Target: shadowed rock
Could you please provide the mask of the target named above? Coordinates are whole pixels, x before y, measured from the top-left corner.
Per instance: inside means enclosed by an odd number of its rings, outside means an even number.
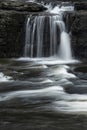
[[[87,10],[87,2],[83,2],[79,3],[81,2],[77,2],[73,5],[75,6],[75,10]]]

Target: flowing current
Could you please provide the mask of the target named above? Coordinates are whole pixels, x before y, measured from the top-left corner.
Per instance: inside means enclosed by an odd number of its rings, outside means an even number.
[[[63,18],[65,11],[73,11],[73,6],[61,6],[49,7],[49,5],[45,5],[49,8],[46,12],[29,16],[27,19],[26,28],[26,33],[24,53],[24,57],[17,59],[0,59],[0,120],[1,118],[0,125],[0,130],[9,129],[16,130],[14,129],[21,130],[42,130],[40,129],[47,130],[74,130],[86,128],[87,124],[87,64],[82,64],[75,61],[77,60],[73,60],[72,55],[69,32],[67,32],[66,24],[64,23]]]
[[[67,33],[65,24],[63,20],[63,15],[65,11],[72,11],[73,9],[74,8],[70,6],[66,8],[65,6],[61,7],[57,6],[52,9],[53,10],[48,10],[45,14],[33,16],[31,16],[27,19],[26,30],[26,36],[24,56],[27,57],[48,57],[55,56],[64,60],[72,60],[72,54],[70,42],[70,38],[69,33]]]

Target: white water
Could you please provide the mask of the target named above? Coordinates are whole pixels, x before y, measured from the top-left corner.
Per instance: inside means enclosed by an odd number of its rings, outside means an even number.
[[[59,57],[62,59],[67,60],[71,60],[72,58],[72,53],[70,52],[72,52],[70,44],[70,39],[69,34],[63,31],[64,32],[61,32],[60,40],[59,53]]]
[[[17,76],[19,73],[19,78],[15,83],[15,79],[13,83],[9,82],[12,84],[8,84],[7,81],[10,81],[10,77],[5,76],[3,73],[0,73],[1,82],[6,81],[7,84],[4,84],[5,86],[4,90],[6,89],[6,91],[3,91],[0,94],[0,103],[3,103],[1,102],[8,104],[11,100],[11,102],[13,106],[15,105],[14,100],[15,102],[15,99],[19,101],[19,105],[20,105],[20,101],[27,101],[28,104],[31,103],[31,102],[36,104],[36,103],[40,102],[44,105],[42,107],[48,110],[49,111],[57,111],[59,114],[59,112],[70,113],[82,114],[87,113],[87,95],[85,94],[69,94],[65,91],[68,86],[68,90],[69,89],[76,86],[74,86],[74,81],[78,80],[78,76],[77,78],[74,74],[75,73],[71,73],[72,71],[71,67],[66,65],[58,65],[58,61],[56,64],[55,61],[51,59],[51,62],[48,57],[47,59],[48,61],[41,60],[44,58],[34,58],[28,58],[29,62],[27,60],[25,63],[20,61],[21,62],[17,61],[13,63],[13,61],[12,60],[13,69],[12,68],[10,65],[9,68],[11,67],[11,69],[14,70],[18,71]],[[41,99],[49,100],[49,98],[51,102],[45,105],[45,104],[42,103],[45,101]],[[23,87],[23,86],[19,86],[23,84],[24,84],[24,90],[20,88]],[[15,85],[17,88],[21,87],[19,88],[21,89],[14,89]],[[26,83],[29,88],[26,89]],[[78,91],[80,86],[81,87],[82,86],[78,85]],[[30,75],[31,72],[31,76],[29,76],[28,77],[28,73]],[[38,76],[38,72],[40,72],[39,74],[39,78]],[[26,75],[27,75],[27,77],[23,79]],[[21,78],[20,76],[23,76],[21,80]],[[3,77],[5,77],[4,81],[3,78]],[[20,65],[19,67],[18,65],[19,63]],[[37,76],[33,76],[36,75],[37,72]],[[16,65],[17,63],[17,66],[14,66]],[[2,82],[1,85],[3,85]],[[30,87],[31,85],[32,87],[32,88]],[[22,60],[21,58],[20,60]],[[22,65],[23,63],[23,67]],[[23,68],[23,72],[22,70]],[[11,89],[12,86],[12,90]],[[3,90],[2,88],[1,90]],[[11,91],[9,91],[10,89]],[[22,75],[21,74],[22,72]]]
[[[73,11],[72,7],[66,7],[68,8],[61,7],[60,9],[57,5],[53,10],[49,10],[49,15],[45,16],[46,15],[38,16],[32,16],[28,18],[26,26],[26,39],[25,52],[24,56],[27,58],[21,58],[17,60],[20,60],[27,61],[31,62],[30,66],[28,66],[29,71],[33,69],[33,73],[36,70],[42,70],[43,74],[41,75],[41,79],[35,78],[33,77],[32,85],[33,84],[35,84],[35,86],[39,86],[40,83],[42,87],[44,85],[45,87],[32,89],[33,90],[21,90],[9,92],[4,93],[0,94],[0,101],[5,101],[12,100],[16,98],[28,98],[27,102],[29,102],[31,98],[35,98],[34,103],[36,100],[37,97],[39,101],[42,97],[46,99],[50,98],[54,98],[57,100],[52,100],[51,104],[47,106],[50,110],[54,110],[59,112],[76,113],[87,112],[86,108],[87,106],[87,95],[73,94],[69,94],[65,92],[65,88],[64,87],[70,86],[70,87],[74,85],[72,80],[70,79],[76,80],[77,78],[75,75],[67,71],[70,69],[69,66],[63,65],[57,65],[59,64],[72,63],[76,61],[72,59],[72,54],[70,42],[70,37],[68,33],[66,32],[66,28],[65,24],[63,20],[63,15],[64,11],[70,10]],[[44,40],[47,41],[48,40],[49,42],[47,42],[49,48],[46,47],[46,50],[44,50]],[[44,32],[45,28],[48,34],[47,37],[45,36],[46,39],[44,39]],[[47,50],[49,53],[49,57],[45,58],[44,56]],[[46,19],[48,19],[48,24],[46,24]],[[58,38],[60,38],[60,43],[58,43]],[[47,86],[46,86],[43,84],[47,84]],[[48,39],[48,35],[49,37],[49,41]],[[34,50],[34,46],[36,46],[35,48]]]
[[[52,9],[48,9],[47,15],[31,16],[28,18],[26,26],[26,36],[25,47],[24,56],[27,57],[31,57],[31,58],[35,57],[39,58],[40,57],[45,57],[56,56],[58,58],[66,61],[74,59],[72,57],[71,45],[70,41],[70,37],[66,30],[65,24],[63,20],[63,15],[65,11],[72,11],[73,9],[73,7],[72,6],[68,6],[66,7],[62,6],[61,8],[58,6],[57,6]]]
[[[73,84],[73,82],[68,80],[72,79],[76,79],[77,77],[73,74],[68,72],[68,71],[70,68],[69,66],[65,65],[58,65],[56,66],[48,67],[47,69],[45,66],[44,71],[46,68],[45,74],[46,72],[46,77],[31,79],[31,82],[37,86],[40,84],[42,85],[40,86],[44,86],[44,84],[49,84],[44,88],[45,87],[39,88],[37,90],[37,88],[30,90],[17,90],[9,92],[1,93],[0,94],[0,102],[9,102],[9,100],[14,103],[14,99],[21,99],[21,100],[26,98],[28,103],[29,103],[33,98],[35,103],[36,102],[42,98],[48,99],[52,98],[55,99],[51,101],[51,103],[43,107],[48,110],[51,110],[59,112],[70,113],[82,114],[87,113],[87,95],[74,94],[70,94],[66,93],[64,89],[69,85],[70,85],[70,88]],[[33,70],[36,69],[36,65],[35,68],[33,66]],[[43,65],[42,68],[43,70]],[[38,64],[37,65],[38,67]],[[63,87],[64,86],[66,87]]]
[[[1,71],[0,73],[0,82],[3,82],[12,81],[12,78],[9,76],[4,75]]]

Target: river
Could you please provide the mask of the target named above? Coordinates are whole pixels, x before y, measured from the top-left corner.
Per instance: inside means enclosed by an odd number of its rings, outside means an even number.
[[[15,129],[20,130],[78,130],[76,129],[82,130],[82,129],[86,130],[87,128],[87,95],[87,64],[85,63],[78,62],[62,63],[65,61],[60,61],[56,59],[57,60],[50,58],[52,59],[45,58],[47,59],[25,58],[21,58],[17,59],[0,59],[0,130],[6,130],[10,129],[15,130]]]

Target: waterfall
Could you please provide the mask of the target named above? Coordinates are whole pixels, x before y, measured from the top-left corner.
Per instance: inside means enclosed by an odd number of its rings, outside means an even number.
[[[57,42],[58,37],[57,34],[58,26],[56,22],[55,21],[59,19],[59,16],[58,15],[52,16],[45,15],[43,16],[35,16],[33,17],[32,15],[32,18],[28,18],[26,26],[26,33],[25,54],[24,54],[25,56],[34,57],[39,57],[52,56],[56,54],[57,54],[58,43]]]
[[[71,60],[72,58],[71,48],[70,41],[70,37],[68,33],[66,32],[66,28],[65,24],[63,20],[63,17],[64,11],[71,11],[73,10],[71,6],[70,7],[66,7],[62,6],[61,9],[58,5],[51,10],[50,10],[45,14],[37,15],[33,15],[29,17],[28,17],[26,25],[26,32],[25,47],[24,56],[27,57],[46,57],[55,56],[62,59],[67,60]]]
[[[62,33],[61,31],[61,35],[60,38],[61,36],[60,40],[59,53],[59,57],[62,59],[67,60],[71,60],[72,58],[71,48],[70,43],[70,39],[69,34],[63,31]]]
[[[32,22],[31,19],[32,18],[28,18],[26,26],[26,35],[25,48],[25,52],[24,56],[26,56],[33,57],[34,55],[34,53],[37,55],[34,57],[42,57],[43,45],[43,40],[44,26],[44,16],[36,16]],[[34,48],[35,45],[35,49]],[[37,51],[35,52],[33,51]]]
[[[60,32],[60,43],[59,47],[58,52],[60,58],[66,60],[71,60],[72,58],[72,52],[71,48],[70,37],[68,33],[66,31],[65,23],[62,21],[57,21],[58,26],[59,24]]]

